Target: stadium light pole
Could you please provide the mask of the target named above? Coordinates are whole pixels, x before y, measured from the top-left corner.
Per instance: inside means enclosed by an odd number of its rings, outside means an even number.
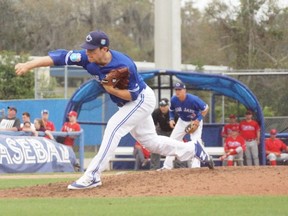
[[[154,43],[155,51],[154,49],[155,59],[154,58],[156,68],[163,69],[181,70],[181,0],[155,0],[155,12],[154,10],[155,16]]]
[[[160,69],[181,70],[181,0],[155,0],[154,4],[154,18],[155,16],[154,25],[154,56],[155,68]],[[158,101],[162,97],[171,98],[171,92],[167,89],[158,89],[158,92],[155,92],[156,96],[158,93]],[[170,80],[169,76],[161,76],[161,86],[170,86]]]

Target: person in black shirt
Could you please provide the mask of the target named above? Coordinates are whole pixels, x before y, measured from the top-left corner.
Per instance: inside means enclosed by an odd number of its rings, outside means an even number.
[[[20,128],[20,119],[16,117],[17,113],[17,111],[16,107],[12,106],[8,106],[7,108],[8,110],[8,114],[2,118],[0,118],[0,131],[18,131]]]
[[[152,116],[154,123],[156,127],[156,131],[158,135],[162,135],[167,136],[169,137],[173,129],[170,127],[169,122],[169,100],[166,98],[162,98],[159,103],[159,108],[157,108],[153,111]],[[160,161],[161,155],[155,153],[151,153],[150,158],[150,162],[151,164],[149,169],[156,170],[160,168]]]

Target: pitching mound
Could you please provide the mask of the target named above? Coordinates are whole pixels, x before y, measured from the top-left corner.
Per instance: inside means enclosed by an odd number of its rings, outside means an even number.
[[[146,171],[126,173],[115,175],[103,175],[102,180],[103,185],[98,188],[73,191],[67,190],[67,185],[72,182],[51,183],[47,185],[41,185],[23,188],[4,190],[0,190],[0,198],[14,198],[37,197],[125,197],[148,196],[193,196],[198,195],[202,196],[207,195],[288,195],[288,183],[287,179],[288,173],[288,166],[267,167],[217,167],[214,171],[207,168],[193,169],[177,169],[169,171]]]

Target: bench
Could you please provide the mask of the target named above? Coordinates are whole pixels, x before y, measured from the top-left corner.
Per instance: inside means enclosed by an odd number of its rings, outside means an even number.
[[[113,156],[112,157],[109,161],[109,169],[112,170],[113,168],[113,163],[116,162],[135,162],[135,159],[133,154],[134,148],[135,147],[129,146],[118,146],[114,152]],[[166,158],[161,158],[160,161],[164,161],[165,159]]]
[[[118,146],[114,152],[113,156],[112,157],[109,161],[109,169],[112,170],[113,168],[113,163],[116,162],[135,162],[135,157],[134,159],[133,153],[134,147],[132,146]],[[222,147],[205,147],[205,148],[209,155],[210,155],[213,157],[213,161],[220,161],[219,157],[223,155],[224,153],[224,148]],[[166,158],[161,158],[161,161],[164,161],[165,159]]]

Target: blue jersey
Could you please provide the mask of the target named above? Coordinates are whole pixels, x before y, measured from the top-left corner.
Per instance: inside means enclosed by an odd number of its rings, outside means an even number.
[[[180,101],[178,97],[174,95],[171,99],[170,111],[169,112],[170,116],[170,120],[174,119],[175,113],[184,121],[190,121],[198,119],[200,121],[203,117],[201,113],[205,110],[208,105],[202,100],[198,97],[194,95],[190,94],[187,93],[184,101]]]
[[[136,65],[132,59],[126,55],[120,52],[114,50],[110,50],[112,57],[111,61],[105,66],[100,66],[95,63],[89,62],[86,54],[86,50],[73,50],[69,51],[61,49],[49,52],[49,56],[53,59],[54,65],[60,66],[65,65],[75,65],[82,66],[90,74],[100,83],[102,79],[104,79],[106,74],[110,72],[113,69],[117,69],[127,67],[130,73],[129,81],[128,90],[131,94],[132,100],[136,100],[139,94],[142,90],[146,88],[146,85],[141,76],[138,74]],[[127,101],[122,99],[111,94],[110,95],[112,101],[119,105],[122,105],[129,101]]]

